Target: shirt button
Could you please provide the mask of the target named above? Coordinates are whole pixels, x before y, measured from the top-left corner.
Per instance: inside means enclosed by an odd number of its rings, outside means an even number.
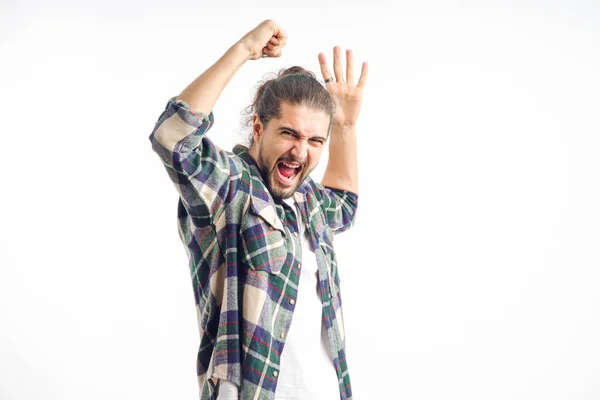
[[[294,305],[295,303],[295,299],[292,299],[288,302],[290,302],[290,304]]]
[[[298,233],[297,232],[293,232],[293,235],[296,237],[298,237]]]
[[[278,371],[273,371],[273,376],[276,377],[278,376]]]
[[[301,263],[299,263],[295,266],[299,269],[301,268]]]
[[[280,336],[281,339],[284,339],[285,337],[285,333],[281,333]]]

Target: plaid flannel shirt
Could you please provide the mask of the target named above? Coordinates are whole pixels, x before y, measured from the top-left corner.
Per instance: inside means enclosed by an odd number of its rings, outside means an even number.
[[[216,399],[219,378],[238,384],[241,399],[274,399],[281,356],[292,319],[300,275],[301,245],[295,214],[285,202],[276,203],[269,193],[254,161],[243,146],[235,146],[232,152],[222,151],[205,135],[213,124],[213,115],[195,114],[186,103],[172,98],[159,118],[150,137],[153,149],[161,158],[170,178],[179,192],[178,221],[179,234],[188,254],[200,332],[197,368],[201,399]],[[344,231],[353,224],[357,203],[357,195],[347,191],[328,188],[316,183],[309,176],[293,195],[309,232],[311,245],[317,258],[319,291],[323,307],[322,313],[337,375],[341,400],[352,399],[351,388],[345,354],[345,343],[338,270],[333,245],[333,234]]]

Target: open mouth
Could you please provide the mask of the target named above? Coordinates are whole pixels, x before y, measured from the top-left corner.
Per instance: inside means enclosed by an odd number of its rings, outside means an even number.
[[[292,162],[280,161],[277,165],[278,174],[277,174],[280,181],[285,184],[291,184],[296,178],[302,170],[302,165],[296,162]]]

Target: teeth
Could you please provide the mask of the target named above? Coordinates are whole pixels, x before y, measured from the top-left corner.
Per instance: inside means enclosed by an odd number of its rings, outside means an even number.
[[[299,166],[291,164],[285,162],[281,162],[286,166],[292,168],[298,168]]]

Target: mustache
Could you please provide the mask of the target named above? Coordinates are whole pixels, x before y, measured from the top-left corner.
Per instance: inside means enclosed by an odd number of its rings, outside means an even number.
[[[277,165],[280,161],[281,162],[298,163],[303,169],[306,165],[306,160],[302,161],[298,160],[293,157],[284,156],[280,158],[279,158],[276,163]]]

